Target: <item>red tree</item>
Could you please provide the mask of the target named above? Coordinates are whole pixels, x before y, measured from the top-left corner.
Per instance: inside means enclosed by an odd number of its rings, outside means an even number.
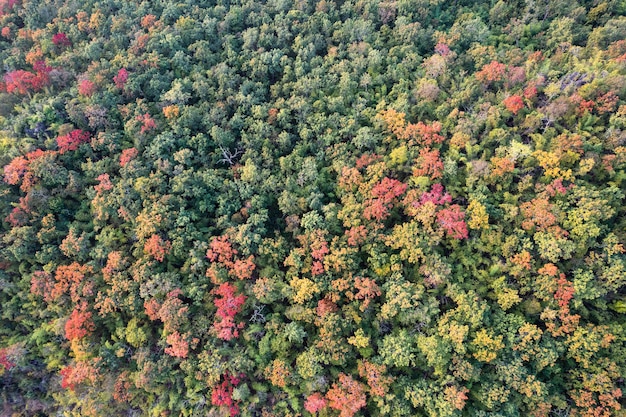
[[[217,333],[218,337],[224,340],[230,340],[239,336],[238,329],[243,328],[243,323],[235,323],[234,318],[240,311],[246,299],[243,294],[236,295],[237,288],[230,283],[223,283],[211,292],[220,298],[215,299],[215,305],[217,309],[216,315],[218,319],[214,324],[214,329]]]
[[[65,47],[66,46],[71,46],[71,42],[65,33],[60,32],[52,36],[52,42],[57,46]]]
[[[94,94],[97,88],[94,82],[91,81],[87,79],[85,79],[79,82],[78,91],[80,95],[86,96],[88,97]]]
[[[327,405],[327,401],[321,394],[316,392],[308,396],[304,404],[304,407],[309,413],[314,414],[324,409]]]
[[[122,89],[123,89],[128,79],[129,74],[127,70],[123,68],[118,71],[118,73],[113,78],[113,80],[117,88]]]
[[[89,142],[91,138],[90,134],[86,132],[79,129],[76,129],[65,135],[57,137],[57,145],[61,154],[63,154],[68,151],[73,151],[77,149],[81,144]]]
[[[465,215],[460,206],[455,204],[447,208],[443,209],[437,213],[437,221],[443,228],[448,236],[457,239],[463,239],[468,237],[468,230],[464,219]]]

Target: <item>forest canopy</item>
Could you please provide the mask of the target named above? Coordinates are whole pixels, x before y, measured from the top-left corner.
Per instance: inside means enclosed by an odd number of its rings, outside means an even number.
[[[464,416],[481,417],[624,416],[626,361],[626,3],[621,0],[525,0],[255,1],[0,0],[0,397],[0,415],[13,416]]]

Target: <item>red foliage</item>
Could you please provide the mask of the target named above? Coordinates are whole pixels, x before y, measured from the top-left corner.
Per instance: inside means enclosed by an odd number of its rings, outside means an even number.
[[[63,154],[68,151],[73,151],[77,149],[81,144],[89,142],[91,138],[90,134],[86,132],[79,129],[76,129],[65,135],[57,137],[57,143],[60,153]]]
[[[358,246],[364,242],[367,235],[367,230],[363,225],[359,226],[352,227],[348,230],[345,231],[345,235],[348,237],[347,242],[349,246]]]
[[[601,96],[597,99],[596,109],[598,114],[610,113],[614,111],[619,101],[619,97],[612,91],[609,92]]]
[[[9,93],[14,93],[24,95],[30,92],[36,92],[40,90],[49,83],[49,75],[45,72],[32,73],[24,70],[18,70],[7,73],[4,77],[6,91]]]
[[[17,157],[4,167],[4,181],[12,185],[16,185],[23,180],[21,188],[22,191],[27,192],[36,181],[36,177],[34,175],[29,169],[31,163],[43,157],[47,156],[54,155],[55,151],[45,151],[38,149],[37,150],[30,152],[24,157]]]
[[[443,162],[440,158],[440,152],[436,149],[432,150],[428,147],[420,149],[420,156],[415,160],[416,166],[413,170],[413,176],[428,176],[432,180],[442,177],[443,171]]]
[[[390,179],[385,177],[377,184],[372,188],[372,195],[377,198],[379,198],[386,204],[392,202],[394,198],[401,196],[405,191],[408,186],[395,179]]]
[[[137,149],[133,147],[134,148],[130,148],[123,150],[120,156],[120,166],[124,167],[126,165],[138,155],[138,151]]]
[[[35,295],[42,297],[44,297],[51,292],[54,285],[54,279],[52,275],[44,271],[35,271],[31,278],[31,285],[30,292]]]
[[[566,195],[567,191],[573,188],[575,184],[571,184],[567,187],[563,186],[563,181],[561,178],[557,178],[550,183],[546,187],[546,192],[551,198],[558,194],[561,195]]]
[[[440,184],[434,184],[430,192],[425,192],[420,196],[419,200],[412,203],[413,207],[418,207],[428,202],[431,202],[435,205],[443,205],[449,203],[451,203],[452,199],[448,193],[444,193],[444,187]]]
[[[0,16],[2,16],[6,14],[17,4],[17,0],[0,0]]]
[[[62,378],[61,384],[62,388],[74,391],[77,385],[86,381],[94,383],[99,375],[98,370],[95,366],[87,362],[82,361],[73,366],[68,366],[60,370],[60,374]],[[98,363],[101,358],[97,358],[92,362]]]
[[[494,82],[503,81],[505,77],[506,73],[506,65],[500,63],[496,61],[492,61],[491,63],[485,64],[481,70],[476,73],[476,79],[481,82],[488,84]]]
[[[0,33],[3,37],[9,39],[11,36],[11,28],[7,26],[3,27]]]
[[[27,224],[30,218],[29,212],[22,207],[18,206],[13,208],[11,213],[4,219],[14,227],[23,226]]]
[[[60,374],[62,378],[61,385],[61,387],[65,389],[69,389],[73,391],[75,390],[75,383],[71,382],[71,378],[73,373],[73,368],[69,366],[66,367],[62,369],[61,368]]]
[[[435,46],[435,52],[440,55],[444,57],[450,55],[451,51],[449,47],[446,43],[440,42]]]
[[[507,109],[515,115],[524,107],[524,103],[522,97],[518,95],[512,95],[503,100],[503,103]]]
[[[146,242],[144,246],[144,252],[148,254],[158,261],[162,263],[166,255],[170,253],[171,247],[171,243],[167,240],[163,240],[159,235],[153,234]]]
[[[224,381],[220,384],[213,388],[211,399],[212,406],[223,406],[228,407],[229,411],[231,417],[239,415],[239,406],[232,400],[233,387],[239,384],[240,381],[238,377],[230,376],[228,373],[224,375]]]
[[[325,238],[325,232],[321,230],[317,230],[312,233],[312,241],[310,245],[311,255],[314,259],[322,261],[325,255],[329,253],[328,243]]]
[[[206,255],[209,260],[223,265],[228,271],[230,275],[241,280],[252,278],[252,274],[256,267],[254,263],[254,258],[251,254],[247,259],[234,259],[238,252],[229,241],[228,236],[222,236],[212,240]],[[215,272],[214,270],[208,269],[207,274]]]
[[[57,46],[63,46],[61,47],[70,46],[71,42],[65,33],[60,32],[52,36],[52,42]]]
[[[357,159],[355,165],[357,169],[362,169],[375,162],[381,159],[380,155],[366,153],[368,154],[364,154]]]
[[[319,299],[316,310],[316,314],[321,318],[325,316],[330,313],[336,312],[338,310],[338,306],[332,301],[328,299],[325,298],[320,300]]]
[[[123,89],[128,79],[129,75],[128,71],[124,68],[121,68],[118,72],[113,78],[113,80],[117,88],[122,89]]]
[[[325,270],[323,263],[320,261],[314,261],[312,264],[311,273],[313,276],[317,276],[322,274],[326,271]]]
[[[243,327],[243,323],[238,324],[234,322],[234,318],[240,311],[242,306],[245,302],[246,296],[241,294],[236,295],[237,288],[230,283],[222,283],[211,292],[220,298],[215,298],[215,305],[217,309],[216,315],[219,320],[214,323],[214,328],[217,332],[217,336],[224,340],[230,340],[239,336],[238,329]]]
[[[99,184],[95,186],[94,187],[95,190],[97,194],[101,194],[103,191],[107,191],[112,190],[113,186],[110,180],[110,177],[108,173],[103,173],[105,174],[102,174],[96,178],[99,182]]]
[[[309,395],[304,403],[304,407],[309,413],[314,414],[322,410],[327,406],[327,402],[325,398],[319,393],[314,393]]]
[[[532,84],[525,88],[523,93],[525,98],[530,100],[534,99],[537,95],[538,91],[536,85]]]
[[[369,200],[364,203],[365,209],[364,207],[363,215],[365,219],[369,220],[373,219],[379,221],[383,220],[388,217],[389,213],[389,207],[383,203],[382,199],[372,199],[374,200]]]
[[[437,220],[446,232],[447,236],[457,239],[463,239],[468,237],[468,232],[466,224],[464,220],[465,215],[460,206],[455,204],[447,208],[443,209],[437,213]]]
[[[246,298],[244,295],[236,295],[236,287],[230,283],[223,283],[211,293],[223,297],[215,300],[215,304],[218,309],[216,313],[217,316],[223,319],[229,317],[234,317],[239,312],[241,307],[244,303]]]
[[[65,325],[65,335],[68,340],[80,339],[89,335],[95,328],[93,321],[91,319],[92,313],[81,311],[75,308],[72,312],[68,320]]]
[[[356,381],[350,376],[340,372],[339,377],[339,383],[334,383],[332,388],[327,392],[326,396],[329,401],[330,407],[340,411],[339,417],[353,417],[360,409],[366,405],[366,398],[362,384]]]
[[[379,221],[385,219],[389,214],[389,210],[393,207],[393,203],[396,198],[400,196],[406,191],[407,185],[397,180],[385,177],[373,187],[371,193],[374,198],[367,200],[364,204],[364,210],[363,214],[365,218],[369,220],[374,219]]]
[[[52,71],[53,67],[47,66],[43,60],[37,60],[33,65],[33,69],[39,74],[48,74]]]
[[[142,134],[144,134],[155,129],[156,128],[156,124],[155,120],[151,117],[149,113],[145,113],[145,114],[137,116],[135,120],[142,122],[141,130],[140,130]]]
[[[9,370],[15,366],[15,364],[8,359],[7,354],[7,350],[5,349],[0,349],[0,367],[5,369],[3,370]]]
[[[87,79],[85,79],[79,82],[78,91],[80,95],[86,96],[88,97],[94,94],[97,88],[95,83]]]

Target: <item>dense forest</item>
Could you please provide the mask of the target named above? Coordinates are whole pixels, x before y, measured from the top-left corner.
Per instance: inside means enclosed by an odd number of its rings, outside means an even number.
[[[626,0],[387,0],[153,0],[0,0],[0,416],[350,416],[595,417],[625,416],[626,331]]]

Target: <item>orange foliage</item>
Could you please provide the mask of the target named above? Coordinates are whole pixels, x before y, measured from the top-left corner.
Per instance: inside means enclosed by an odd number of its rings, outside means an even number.
[[[353,296],[357,299],[364,300],[360,307],[361,311],[365,311],[368,307],[371,300],[381,295],[382,293],[380,289],[374,280],[369,278],[365,278],[355,277],[355,288],[359,291]]]
[[[515,168],[515,163],[511,159],[504,157],[493,157],[491,160],[491,165],[492,167],[491,176],[495,178],[496,180],[506,174],[506,173],[513,172]]]
[[[321,394],[316,392],[308,396],[304,404],[304,407],[309,413],[314,414],[322,410],[327,406],[327,402],[325,398]]]
[[[344,234],[348,237],[347,242],[349,246],[358,246],[364,242],[367,235],[367,229],[363,225],[351,227],[348,231],[347,229]]]
[[[431,150],[431,149],[427,147],[420,149],[420,156],[415,161],[416,167],[413,168],[413,176],[427,176],[432,180],[442,177],[444,165],[440,157],[440,153],[438,149]]]
[[[188,334],[182,335],[177,331],[175,331],[168,335],[166,339],[167,343],[171,346],[165,347],[165,353],[173,357],[186,358],[189,352],[189,344],[187,340]]]
[[[291,374],[286,363],[280,359],[275,359],[272,363],[265,368],[264,372],[265,376],[273,385],[278,387],[283,388],[287,385],[287,381]]]
[[[524,107],[524,103],[522,97],[518,95],[512,95],[503,100],[503,103],[507,109],[515,115]]]
[[[144,246],[144,252],[152,256],[156,261],[162,262],[171,249],[171,243],[167,240],[163,240],[159,235],[153,234],[146,242]]]
[[[65,325],[65,335],[68,340],[80,339],[89,335],[95,328],[93,321],[91,319],[92,313],[90,312],[81,311],[75,308],[72,312],[68,320]]]
[[[461,410],[463,409],[468,398],[467,393],[470,391],[464,387],[459,388],[455,386],[447,386],[444,390],[444,396],[449,403],[457,410]]]
[[[420,121],[415,124],[410,123],[407,125],[404,114],[391,109],[381,111],[378,115],[385,125],[385,127],[399,139],[404,140],[409,140],[411,144],[416,143],[425,146],[430,146],[433,144],[444,142],[445,138],[440,133],[442,127],[441,123],[437,121],[430,124],[426,124]]]
[[[525,220],[521,223],[524,230],[530,230],[534,228],[540,231],[544,231],[556,223],[557,218],[552,211],[553,209],[551,204],[546,198],[538,197],[529,202],[523,203],[520,208]]]
[[[171,105],[163,108],[163,113],[167,120],[172,119],[178,117],[180,110],[178,106],[176,105]]]
[[[49,301],[55,300],[64,295],[69,295],[72,301],[76,304],[83,297],[93,295],[93,283],[91,279],[85,279],[87,274],[92,274],[92,268],[87,265],[83,265],[73,262],[72,264],[59,266],[56,271],[55,276],[55,283],[50,293],[44,295],[44,300]]]
[[[120,166],[124,167],[126,165],[138,155],[138,153],[137,149],[133,147],[134,148],[130,148],[123,150],[120,156]]]
[[[388,391],[391,383],[393,382],[394,378],[389,376],[385,376],[386,369],[386,365],[378,365],[365,360],[358,363],[358,369],[360,378],[365,378],[370,389],[370,393],[375,396],[383,397]]]
[[[478,81],[488,84],[494,82],[502,81],[505,79],[506,71],[506,65],[493,60],[490,64],[485,64],[481,70],[475,74]]]
[[[326,397],[329,402],[329,406],[334,409],[340,411],[339,417],[352,417],[362,408],[366,405],[366,398],[362,384],[356,381],[350,376],[340,372],[339,377],[339,383],[334,383],[332,388],[327,392]]]
[[[76,365],[63,368],[60,372],[62,379],[61,384],[62,388],[74,391],[77,385],[87,381],[92,384],[95,383],[99,375],[96,365],[100,362],[100,358],[96,358],[92,363],[81,361],[76,363]]]

